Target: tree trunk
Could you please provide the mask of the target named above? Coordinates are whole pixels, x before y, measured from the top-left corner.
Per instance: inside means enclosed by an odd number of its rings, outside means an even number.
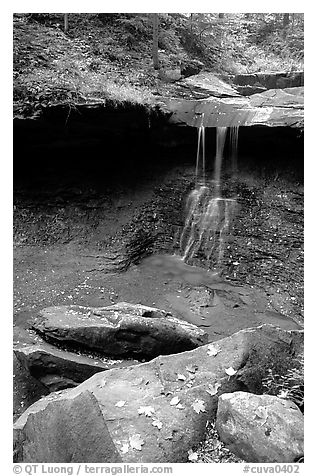
[[[64,15],[64,33],[67,34],[68,32],[68,19],[69,15],[70,14],[66,13]]]
[[[289,25],[290,21],[290,14],[288,13],[284,13],[283,16],[283,27],[287,27]]]
[[[158,50],[158,32],[159,20],[157,12],[152,14],[153,22],[153,44],[152,49],[153,65],[155,70],[159,69]]]

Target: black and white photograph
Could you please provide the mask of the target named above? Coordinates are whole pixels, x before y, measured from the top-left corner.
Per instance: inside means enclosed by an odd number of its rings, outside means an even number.
[[[237,4],[227,14],[223,2],[205,3],[202,11],[193,1],[170,13],[153,13],[160,5],[143,4],[143,11],[131,3],[126,11],[106,13],[117,6],[99,3],[101,9],[88,13],[90,4],[55,6],[42,4],[44,13],[27,3],[11,15],[13,40],[13,388],[13,473],[18,474],[111,474],[135,472],[182,474],[175,463],[185,463],[188,471],[207,468],[205,474],[236,468],[235,474],[262,472],[301,473],[304,463],[304,14],[290,4],[288,13],[277,6],[271,13],[260,3],[253,14]]]

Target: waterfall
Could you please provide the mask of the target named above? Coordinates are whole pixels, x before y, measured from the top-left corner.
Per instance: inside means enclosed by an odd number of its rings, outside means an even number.
[[[221,177],[221,171],[223,156],[224,147],[227,133],[227,127],[217,127],[216,138],[216,154],[214,166],[214,171],[215,193],[215,197],[220,197],[221,187],[220,179]]]
[[[231,172],[234,177],[237,173],[237,166],[238,146],[238,140],[239,126],[234,126],[230,128],[230,140],[231,160]]]
[[[191,191],[187,199],[186,206],[186,215],[184,227],[180,239],[180,249],[183,261],[191,263],[192,259],[198,256],[203,258],[208,261],[209,267],[214,266],[219,267],[223,259],[226,242],[226,238],[230,230],[230,226],[234,212],[236,203],[233,198],[221,198],[221,174],[224,150],[228,128],[226,127],[218,127],[216,133],[216,153],[214,161],[213,176],[213,180],[206,182],[205,139],[205,128],[201,125],[198,129],[198,137],[196,163],[196,184],[195,189]],[[231,168],[233,173],[236,173],[237,161],[238,127],[230,128],[229,140],[230,139]],[[200,173],[203,178],[199,183]],[[202,166],[200,159],[202,154]]]
[[[197,145],[196,166],[196,183],[198,182],[200,169],[199,167],[200,163],[200,159],[201,151],[202,149],[202,171],[201,169],[202,175],[202,179],[204,182],[205,178],[205,127],[201,125],[198,129],[198,141]]]

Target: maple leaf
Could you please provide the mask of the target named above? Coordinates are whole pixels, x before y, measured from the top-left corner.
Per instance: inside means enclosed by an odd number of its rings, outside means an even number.
[[[154,419],[153,420],[152,425],[156,427],[157,427],[160,431],[163,425],[161,421]]]
[[[210,384],[208,385],[208,389],[206,389],[207,393],[208,393],[212,396],[217,394],[219,386],[220,388],[221,386],[222,385],[218,382],[217,381],[214,385]]]
[[[199,414],[201,412],[206,412],[205,405],[203,400],[196,399],[194,403],[191,405],[195,412]]]
[[[195,451],[194,453],[191,449],[188,452],[188,460],[191,461],[197,461],[198,457],[198,455]]]
[[[225,370],[225,371],[228,376],[232,376],[236,374],[238,372],[231,367],[230,367],[226,369]]]
[[[215,356],[222,350],[218,348],[212,344],[210,345],[209,345],[207,349],[208,349],[207,354],[209,356]]]
[[[136,435],[132,435],[129,439],[130,445],[132,448],[137,450],[140,451],[142,450],[142,445],[144,445],[144,441],[141,437],[140,434],[134,434]]]
[[[197,365],[193,366],[195,365],[190,365],[186,367],[186,370],[191,373],[195,373],[198,368],[198,366]]]
[[[129,445],[130,444],[126,443],[121,447],[121,452],[124,454],[128,452],[129,450]]]
[[[259,406],[255,411],[255,418],[257,418],[261,419],[266,420],[268,416],[268,413],[266,408],[262,406]]]
[[[170,402],[170,405],[175,406],[173,405],[177,405],[180,401],[178,397],[174,397]]]
[[[151,417],[152,415],[155,411],[153,407],[149,406],[143,406],[138,409],[138,412],[140,415],[143,414],[146,416]]]
[[[178,381],[179,380],[185,381],[186,380],[186,376],[185,376],[182,374],[177,374]]]
[[[126,401],[121,401],[123,400],[119,401],[115,404],[115,406],[121,408],[119,407],[123,407],[126,403]]]

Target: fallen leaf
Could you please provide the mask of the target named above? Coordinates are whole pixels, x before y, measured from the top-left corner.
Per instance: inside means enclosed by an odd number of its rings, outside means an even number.
[[[177,397],[175,397],[170,401],[170,405],[175,406],[173,405],[177,405],[180,401],[181,400]]]
[[[238,372],[235,370],[231,367],[230,367],[226,369],[225,370],[226,374],[230,376],[232,376],[236,374]]]
[[[187,366],[186,369],[187,371],[191,373],[195,373],[198,368],[198,366],[197,365],[193,366],[195,365],[189,365],[191,366]]]
[[[210,356],[215,356],[222,350],[212,344],[208,346],[207,355]]]
[[[259,406],[255,411],[255,419],[256,417],[260,419],[266,420],[268,416],[268,413],[266,408],[262,406]]]
[[[179,409],[184,409],[185,407],[181,404],[180,403],[176,405],[176,408]]]
[[[138,412],[140,415],[143,414],[146,416],[151,417],[152,415],[155,411],[153,407],[149,406],[143,406],[138,409]]]
[[[182,374],[177,374],[177,379],[180,380],[185,381],[186,380],[186,376],[185,376]]]
[[[130,445],[132,448],[137,450],[140,451],[142,450],[142,445],[144,445],[144,441],[141,437],[140,434],[136,434],[129,438]]]
[[[205,405],[203,400],[196,399],[194,403],[191,405],[195,412],[199,414],[201,412],[206,412]]]
[[[121,452],[124,454],[128,452],[129,450],[129,445],[130,444],[126,443],[121,447]]]
[[[117,407],[123,407],[126,403],[126,401],[121,401],[123,400],[119,401],[114,405]]]
[[[287,399],[288,397],[288,392],[286,389],[285,391],[283,390],[282,389],[278,395],[279,398],[283,399]]]
[[[188,460],[191,461],[197,461],[198,459],[198,455],[195,451],[194,453],[191,449],[188,452]]]
[[[152,425],[156,427],[157,427],[160,431],[163,425],[161,421],[154,419],[153,420]]]
[[[208,389],[206,389],[207,393],[208,393],[212,396],[217,394],[219,386],[220,388],[221,386],[222,385],[218,382],[217,381],[214,385],[210,384],[208,385]]]

